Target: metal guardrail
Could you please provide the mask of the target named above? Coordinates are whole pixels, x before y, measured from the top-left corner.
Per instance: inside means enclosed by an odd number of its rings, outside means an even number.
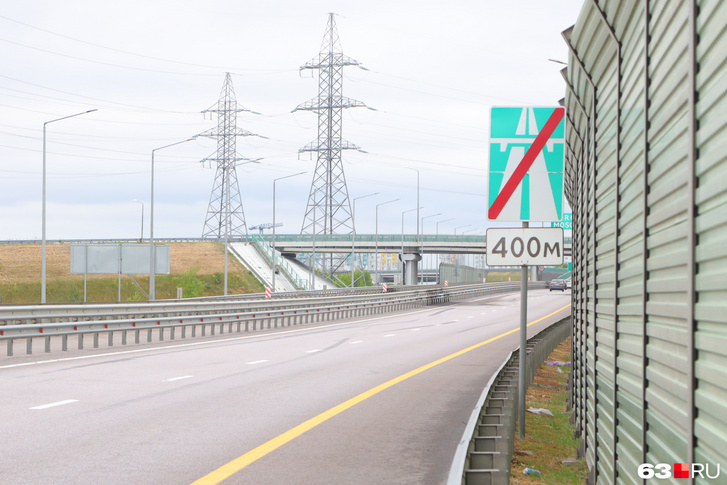
[[[309,298],[284,298],[240,300],[179,300],[145,303],[0,306],[0,340],[7,341],[7,355],[13,355],[14,339],[26,339],[26,353],[32,353],[33,338],[44,338],[46,353],[51,351],[51,337],[61,337],[61,350],[67,350],[69,336],[77,336],[79,349],[83,348],[86,335],[92,335],[94,347],[98,347],[101,332],[107,335],[109,347],[113,345],[115,333],[120,333],[122,346],[126,344],[128,332],[133,332],[135,343],[139,343],[142,329],[147,332],[147,341],[152,342],[152,331],[158,328],[158,340],[163,342],[166,332],[172,341],[180,330],[181,338],[186,338],[188,328],[194,338],[198,328],[204,337],[209,329],[212,335],[217,331],[251,331],[288,326],[341,318],[348,318],[441,303],[488,294],[516,291],[520,288],[518,282],[452,286],[400,287],[386,293],[351,292],[341,295],[331,295],[327,292],[306,292]],[[544,283],[530,283],[530,288],[544,288]]]
[[[446,485],[507,485],[510,481],[510,471],[514,445],[518,403],[518,389],[519,349],[511,353],[485,388],[469,421],[455,454]],[[571,317],[569,316],[542,330],[528,340],[525,377],[527,384],[531,384],[538,369],[555,347],[571,335]]]

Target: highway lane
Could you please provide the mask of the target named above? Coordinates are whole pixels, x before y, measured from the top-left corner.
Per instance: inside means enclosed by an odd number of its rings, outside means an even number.
[[[509,352],[519,344],[517,331],[401,380],[376,394],[369,392],[380,385],[447,356],[518,328],[519,294],[506,294],[391,314],[248,334],[202,339],[101,352],[89,359],[90,351],[0,360],[1,458],[0,483],[108,483],[215,483],[203,477],[251,451],[255,452],[248,465],[233,474],[224,483],[282,484],[297,483],[442,483],[448,472],[454,451],[481,390]],[[569,304],[570,293],[540,291],[530,291],[528,321],[533,322]],[[568,307],[528,328],[530,334],[570,313]],[[366,397],[336,415],[330,410],[362,394]],[[298,425],[323,414],[314,427],[301,433]],[[277,446],[269,441],[283,435],[294,439]]]

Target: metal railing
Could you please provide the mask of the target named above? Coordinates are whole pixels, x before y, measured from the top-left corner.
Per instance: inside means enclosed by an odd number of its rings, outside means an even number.
[[[486,236],[478,235],[418,235],[404,235],[404,242],[486,242]],[[49,240],[48,243],[53,244],[86,243],[130,243],[139,242],[139,238],[116,238],[114,239],[77,239]],[[402,238],[401,234],[379,234],[377,239],[376,234],[355,234],[355,240],[361,242],[372,242],[377,240],[381,242],[401,242]],[[177,238],[155,238],[155,242],[159,243],[192,242],[225,242],[221,239],[189,238],[181,237]],[[302,242],[313,241],[313,236],[309,234],[276,234],[276,241],[285,242],[298,241]],[[351,242],[351,235],[333,234],[319,234],[315,236],[316,242]],[[0,240],[0,245],[27,244],[40,244],[41,240]],[[273,236],[269,234],[257,234],[251,233],[249,237],[255,236],[264,241],[270,241]],[[246,241],[244,237],[230,238],[230,242]],[[572,237],[564,237],[564,244],[572,244]]]
[[[44,338],[46,353],[51,351],[51,336],[60,338],[62,350],[68,350],[68,337],[77,336],[79,349],[83,348],[86,336],[92,336],[94,347],[98,347],[100,334],[106,334],[109,346],[113,346],[115,333],[120,335],[122,345],[127,344],[127,333],[132,332],[135,343],[139,343],[142,330],[147,332],[147,341],[152,342],[152,331],[158,329],[158,341],[176,338],[178,329],[182,339],[186,337],[189,329],[193,338],[199,329],[203,337],[209,332],[249,331],[380,313],[428,305],[434,305],[465,298],[519,290],[519,283],[494,283],[475,285],[408,287],[391,288],[389,292],[382,293],[380,287],[375,294],[367,287],[365,291],[327,292],[306,292],[307,298],[272,298],[209,300],[179,300],[143,303],[0,306],[0,340],[7,341],[7,355],[13,355],[14,340],[26,339],[26,353],[32,353],[33,339]],[[544,283],[530,283],[530,288],[544,288]]]
[[[302,279],[297,272],[293,269],[291,264],[281,255],[275,258],[278,267],[286,277],[294,286],[297,290],[307,290],[311,289],[308,280]],[[273,248],[257,234],[252,234],[251,238],[255,246],[266,261],[272,268],[273,265]]]
[[[514,446],[518,404],[518,385],[519,349],[512,352],[486,386],[470,419],[455,454],[446,485],[477,485],[481,484],[506,485],[510,482],[510,469]],[[571,328],[571,317],[569,316],[545,328],[527,341],[525,381],[530,386],[538,369],[556,347],[570,336]]]
[[[405,234],[403,237],[405,242],[486,242],[486,236],[478,235],[419,235],[417,240],[417,235],[409,235]],[[355,234],[354,239],[358,242],[373,242],[377,240],[380,242],[401,242],[402,238],[402,234],[379,234],[378,237],[374,234]],[[351,234],[317,234],[315,237],[316,242],[324,243],[327,242],[351,242]],[[313,241],[313,235],[307,234],[276,234],[276,241],[285,242],[306,242]],[[259,238],[265,241],[271,241],[272,235],[255,235]],[[564,237],[564,244],[572,244],[572,237]]]

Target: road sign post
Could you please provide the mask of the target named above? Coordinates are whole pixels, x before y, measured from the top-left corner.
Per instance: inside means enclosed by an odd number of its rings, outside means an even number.
[[[519,370],[518,393],[518,431],[520,439],[525,437],[525,408],[526,386],[525,370],[526,366],[527,342],[527,299],[528,281],[527,277],[528,271],[528,266],[524,263],[521,267],[521,284],[520,321]],[[529,226],[528,222],[522,222],[523,231]]]
[[[560,235],[553,233],[529,233],[529,221],[549,222],[563,220],[564,108],[492,107],[491,120],[488,195],[488,220],[510,222],[522,221],[522,229],[487,229],[487,262],[488,266],[517,264],[521,266],[521,300],[518,411],[519,435],[522,439],[525,434],[525,368],[527,337],[527,299],[528,265],[553,264],[550,260],[559,260],[562,265],[563,249],[562,228],[548,229],[558,231]],[[490,231],[506,231],[503,235]]]

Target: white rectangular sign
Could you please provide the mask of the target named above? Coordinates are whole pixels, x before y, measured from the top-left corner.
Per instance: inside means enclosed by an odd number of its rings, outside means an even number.
[[[486,240],[487,260],[487,265],[492,266],[550,265],[559,265],[563,263],[564,246],[563,239],[563,229],[559,228],[492,228],[487,230]]]
[[[71,261],[70,274],[148,274],[150,267],[150,249],[148,244],[71,244]],[[170,274],[170,245],[155,245],[155,274]]]

